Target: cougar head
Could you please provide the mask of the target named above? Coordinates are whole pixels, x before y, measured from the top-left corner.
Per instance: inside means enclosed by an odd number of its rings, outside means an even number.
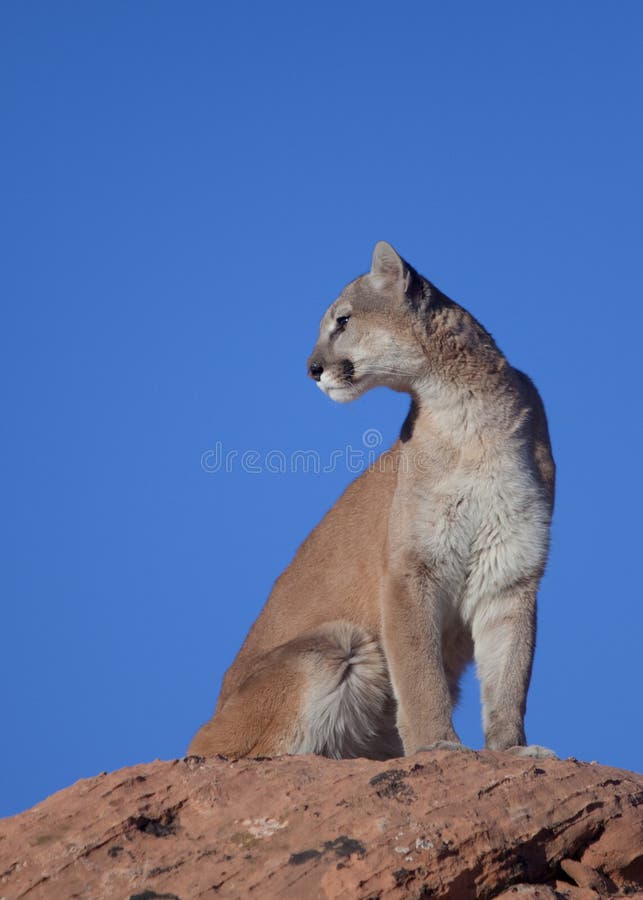
[[[308,372],[323,392],[337,402],[348,402],[373,387],[384,385],[399,391],[410,391],[424,370],[425,354],[418,330],[418,307],[422,304],[425,281],[385,242],[378,242],[374,249],[370,272],[347,285],[323,316],[316,345],[308,361]]]

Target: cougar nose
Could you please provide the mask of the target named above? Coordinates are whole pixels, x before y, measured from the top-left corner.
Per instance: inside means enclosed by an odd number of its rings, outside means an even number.
[[[314,380],[318,382],[323,372],[323,366],[316,362],[312,362],[309,367],[309,374]]]

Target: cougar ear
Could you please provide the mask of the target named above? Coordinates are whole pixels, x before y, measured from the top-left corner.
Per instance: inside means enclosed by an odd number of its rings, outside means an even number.
[[[384,241],[380,241],[375,245],[373,253],[370,273],[377,287],[382,287],[386,284],[396,284],[401,283],[404,277],[404,264],[401,258],[390,244]]]
[[[373,253],[370,275],[376,287],[380,289],[386,286],[398,286],[409,302],[414,306],[418,295],[422,294],[422,281],[415,269],[399,256],[392,246],[386,242],[380,241],[375,246]]]

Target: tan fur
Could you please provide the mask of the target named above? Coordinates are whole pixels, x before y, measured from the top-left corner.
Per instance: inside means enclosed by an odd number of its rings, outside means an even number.
[[[523,721],[535,639],[536,591],[545,565],[554,492],[554,468],[543,405],[530,379],[510,366],[490,336],[471,315],[443,295],[399,257],[389,244],[376,244],[370,273],[349,284],[323,317],[317,343],[309,361],[311,374],[330,398],[344,402],[379,384],[411,394],[412,405],[398,442],[349,487],[305,542],[280,578],[225,678],[213,718],[198,731],[190,746],[190,753],[235,756],[314,752],[336,757],[361,755],[381,758],[433,745],[461,747],[451,721],[463,669],[474,656],[481,684],[486,747],[539,755],[544,750],[525,747]]]

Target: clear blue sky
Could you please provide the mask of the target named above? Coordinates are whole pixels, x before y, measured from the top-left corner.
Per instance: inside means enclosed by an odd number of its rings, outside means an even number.
[[[344,465],[327,474],[207,473],[201,455],[214,447],[260,451],[360,447],[365,429],[377,428],[389,444],[398,432],[408,401],[382,389],[342,408],[321,395],[304,373],[321,314],[345,282],[368,268],[373,242],[386,238],[424,274],[483,321],[513,363],[534,377],[547,406],[559,476],[551,560],[541,591],[538,648],[527,717],[528,737],[565,755],[641,769],[641,612],[643,201],[643,5],[638,1],[345,3],[17,2],[0,6],[1,198],[2,558],[0,814],[17,812],[78,778],[146,760],[179,756],[212,709],[223,674],[278,576],[299,544],[353,476]],[[456,723],[466,743],[481,745],[476,682],[471,672]]]

